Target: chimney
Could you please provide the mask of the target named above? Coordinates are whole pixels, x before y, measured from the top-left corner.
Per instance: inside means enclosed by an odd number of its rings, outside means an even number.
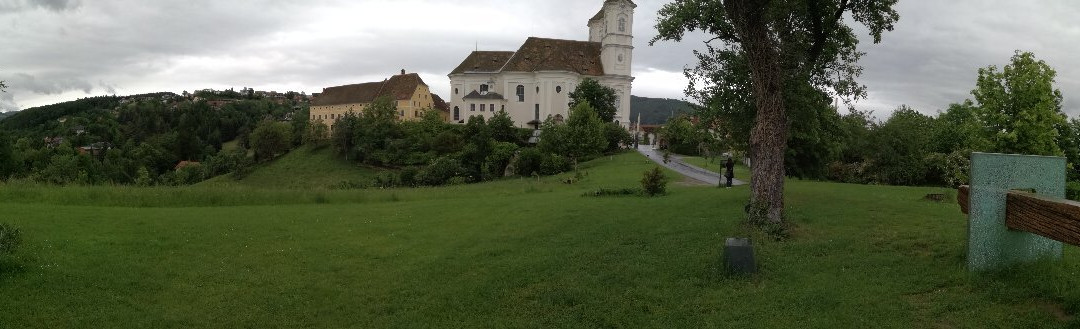
[[[405,69],[402,69],[401,71],[401,75],[405,75],[406,73]]]

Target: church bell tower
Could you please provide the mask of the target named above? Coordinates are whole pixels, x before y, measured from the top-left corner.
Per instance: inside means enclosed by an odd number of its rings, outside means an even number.
[[[631,76],[631,66],[633,54],[633,33],[634,11],[637,6],[630,0],[605,0],[600,16],[590,22],[590,41],[599,41],[602,45],[602,52],[601,57],[606,75]],[[601,24],[599,32],[593,27],[594,21]],[[599,40],[593,40],[596,35],[600,36]]]

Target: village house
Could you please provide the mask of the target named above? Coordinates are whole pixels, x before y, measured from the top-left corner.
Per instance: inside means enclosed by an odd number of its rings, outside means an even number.
[[[451,81],[451,95],[450,104],[452,121],[462,123],[472,116],[493,117],[498,111],[505,110],[518,126],[536,128],[549,116],[557,120],[568,117],[569,95],[585,77],[597,80],[600,84],[615,89],[617,96],[615,121],[625,127],[629,124],[630,100],[633,78],[631,71],[633,47],[633,16],[636,4],[629,0],[605,0],[602,9],[588,21],[589,41],[579,41],[529,37],[517,51],[473,51],[448,75]]]
[[[428,85],[415,73],[407,73],[402,69],[401,74],[393,76],[381,82],[372,82],[324,88],[323,92],[313,99],[309,110],[312,122],[320,121],[331,127],[348,112],[359,114],[379,97],[388,97],[394,101],[398,111],[398,120],[417,120],[422,117],[424,111],[431,109],[448,112],[443,117],[448,117],[449,108],[441,98],[431,93]]]

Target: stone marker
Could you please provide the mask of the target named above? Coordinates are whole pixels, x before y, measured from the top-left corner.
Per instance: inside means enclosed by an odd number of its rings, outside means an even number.
[[[726,269],[729,273],[736,274],[749,274],[756,273],[756,267],[753,249],[750,238],[727,238],[725,243],[724,254],[724,260]]]
[[[1037,194],[1059,198],[1065,197],[1066,159],[1058,157],[1052,157],[975,153],[972,155],[970,195],[957,197],[961,203],[969,203],[970,219],[968,225],[968,269],[974,271],[989,270],[1019,263],[1031,262],[1042,258],[1057,259],[1062,258],[1062,243],[1054,240],[1031,233],[1011,230],[1006,226],[1006,212],[1007,196],[1012,189],[1034,189]]]

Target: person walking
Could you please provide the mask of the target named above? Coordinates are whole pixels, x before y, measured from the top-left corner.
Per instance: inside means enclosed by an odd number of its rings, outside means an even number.
[[[726,186],[727,188],[731,188],[734,175],[733,171],[734,167],[734,163],[732,159],[732,158],[729,157],[725,163],[725,167],[726,171],[725,174],[726,182]]]

